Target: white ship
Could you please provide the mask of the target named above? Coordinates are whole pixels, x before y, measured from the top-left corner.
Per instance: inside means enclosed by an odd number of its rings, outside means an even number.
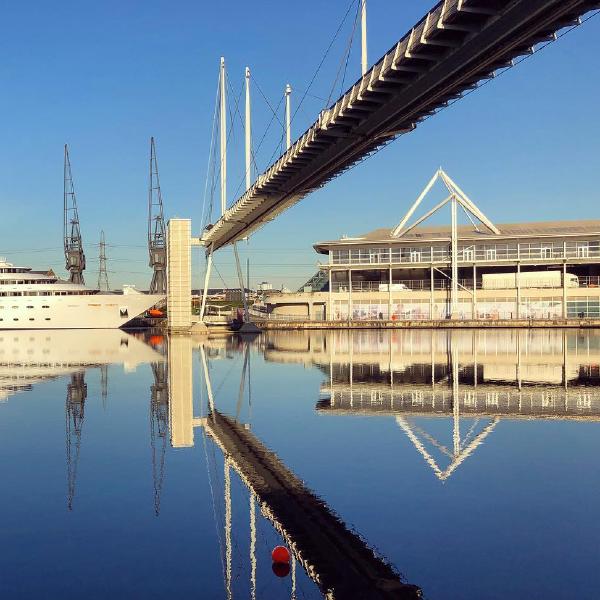
[[[141,293],[130,287],[124,286],[123,293],[108,293],[60,279],[52,272],[34,271],[26,267],[17,267],[0,257],[0,330],[15,329],[115,329],[123,326],[165,299],[163,295],[147,294]]]

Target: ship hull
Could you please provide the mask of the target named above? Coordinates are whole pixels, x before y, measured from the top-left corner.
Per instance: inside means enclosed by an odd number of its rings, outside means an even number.
[[[163,300],[165,296],[138,293],[122,294],[98,294],[39,296],[18,296],[0,297],[0,330],[43,329],[117,329],[124,326],[133,319]]]

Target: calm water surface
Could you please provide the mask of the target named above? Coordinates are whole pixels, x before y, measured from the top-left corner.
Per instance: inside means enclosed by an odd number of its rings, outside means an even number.
[[[3,598],[323,598],[400,598],[461,599],[598,598],[600,589],[600,369],[600,331],[270,332],[255,338],[223,337],[208,340],[131,334],[116,331],[0,332],[0,455],[3,492],[0,496],[0,593]],[[289,573],[274,571],[269,553],[279,543],[294,549]]]

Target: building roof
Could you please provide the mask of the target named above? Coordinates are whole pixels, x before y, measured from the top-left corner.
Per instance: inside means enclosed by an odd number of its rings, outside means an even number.
[[[578,220],[576,221],[556,221],[502,224],[495,225],[502,232],[498,235],[491,232],[481,225],[478,232],[471,224],[458,226],[458,235],[461,240],[483,240],[488,241],[504,239],[540,237],[575,236],[590,234],[600,235],[600,220]],[[447,225],[429,225],[416,227],[404,235],[397,237],[391,237],[392,228],[380,228],[356,237],[343,237],[338,240],[319,242],[314,245],[316,252],[325,252],[327,247],[332,246],[362,245],[366,243],[403,244],[410,242],[431,242],[451,239],[451,225]]]

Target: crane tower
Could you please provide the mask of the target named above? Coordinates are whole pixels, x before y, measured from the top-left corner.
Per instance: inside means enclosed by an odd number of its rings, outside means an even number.
[[[148,204],[148,237],[149,265],[154,269],[149,291],[152,294],[166,294],[166,230],[163,212],[163,204],[159,178],[154,138],[151,136],[150,161],[150,174]]]
[[[64,248],[66,263],[66,269],[70,274],[69,280],[73,283],[84,284],[83,272],[86,266],[80,229],[77,205],[72,175],[68,147],[65,143],[64,150]]]

